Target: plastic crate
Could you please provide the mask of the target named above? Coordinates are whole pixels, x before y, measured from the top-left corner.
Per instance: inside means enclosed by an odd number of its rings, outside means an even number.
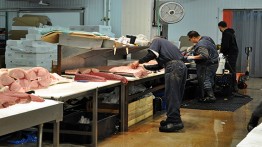
[[[67,134],[63,134],[63,130],[70,131],[70,130],[75,131],[80,131],[91,132],[92,130],[92,124],[91,126],[92,120],[92,113],[80,111],[76,111],[64,116],[63,121],[60,122],[60,142],[65,143],[87,144],[90,144],[93,136],[89,135]],[[119,126],[119,120],[117,116],[117,115],[109,113],[98,113],[98,139],[101,140],[114,134],[118,132]],[[89,124],[84,124],[78,123],[82,116],[89,118],[91,123]],[[52,140],[52,138],[45,138],[51,136],[49,135],[51,134],[47,135],[44,134],[44,139],[47,140]],[[52,128],[52,125],[47,126]]]

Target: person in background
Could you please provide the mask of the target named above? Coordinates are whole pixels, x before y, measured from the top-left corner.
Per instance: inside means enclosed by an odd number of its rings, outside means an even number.
[[[249,132],[257,126],[259,121],[260,117],[262,117],[262,100],[258,106],[257,106],[253,112],[248,124],[247,127],[248,132]]]
[[[218,57],[219,57],[218,53],[216,49],[216,46],[214,42],[210,37],[204,36],[200,36],[198,32],[194,31],[190,31],[187,35],[188,36],[190,41],[195,44],[193,47],[193,56],[187,56],[187,59],[192,59],[195,61],[196,65],[198,82],[201,90],[200,95],[199,102],[215,102],[216,100],[212,87],[214,86],[214,80],[217,68],[218,68]]]
[[[167,103],[167,116],[166,120],[161,120],[159,130],[161,132],[175,132],[180,130],[184,128],[184,126],[180,114],[180,107],[184,93],[187,75],[187,68],[184,62],[182,61],[183,57],[177,46],[176,46],[169,41],[163,38],[155,38],[149,48],[146,56],[130,64],[131,68],[137,68],[141,64],[148,62],[151,60],[156,59],[158,64],[154,65],[144,65],[144,69],[155,71],[164,68],[165,70],[165,96]]]
[[[238,48],[235,35],[234,33],[235,33],[234,29],[230,28],[227,27],[227,23],[224,21],[222,21],[218,23],[218,27],[221,32],[222,32],[222,36],[221,47],[220,51],[226,58],[227,62],[225,66],[225,68],[229,70],[232,75],[233,88],[234,92],[237,92],[238,90],[237,82],[236,77],[236,65],[238,54]]]

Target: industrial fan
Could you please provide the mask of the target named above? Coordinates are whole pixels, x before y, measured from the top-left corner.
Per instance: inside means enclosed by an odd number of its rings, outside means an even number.
[[[182,5],[176,2],[172,1],[162,0],[162,1],[160,0],[158,3],[158,8],[156,14],[157,14],[157,18],[159,18],[159,23],[161,23],[162,29],[161,37],[162,36],[167,38],[168,36],[168,24],[171,24],[176,23],[182,20],[185,14],[185,13],[184,9]]]

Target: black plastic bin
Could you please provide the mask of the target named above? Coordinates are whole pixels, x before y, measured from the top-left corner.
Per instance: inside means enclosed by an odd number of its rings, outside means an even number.
[[[91,135],[87,135],[69,134],[68,131],[76,131],[91,132],[92,130],[92,113],[80,111],[76,112],[74,112],[65,116],[64,117],[60,124],[60,142],[65,143],[89,144],[91,143],[92,137]],[[101,140],[114,134],[118,132],[119,126],[119,120],[116,114],[106,113],[98,113],[98,139]],[[78,123],[82,116],[83,116],[90,119],[90,124],[84,124]],[[63,131],[67,131],[67,133],[63,133]]]
[[[215,84],[214,93],[218,96],[231,96],[233,91],[233,78],[232,74],[225,74],[221,75],[216,75],[215,77],[215,81],[214,79]]]

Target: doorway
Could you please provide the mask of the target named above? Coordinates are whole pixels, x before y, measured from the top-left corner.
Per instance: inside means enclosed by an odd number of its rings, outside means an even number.
[[[245,52],[245,48],[248,47],[252,47],[252,51],[249,56],[250,58],[250,68],[249,75],[252,77],[262,77],[262,40],[261,42],[262,34],[262,10],[242,9],[235,9],[233,10],[225,10],[223,11],[223,15],[224,21],[225,21],[230,24],[229,27],[233,26],[232,27],[235,31],[235,33],[238,45],[239,50],[239,54],[237,64],[237,72],[245,72],[247,69],[247,55]]]

